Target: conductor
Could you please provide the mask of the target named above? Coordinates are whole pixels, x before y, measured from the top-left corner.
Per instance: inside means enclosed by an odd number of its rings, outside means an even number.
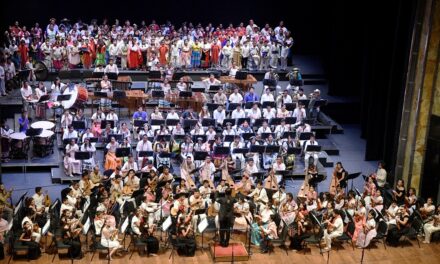
[[[225,190],[225,197],[220,197],[216,200],[220,205],[219,215],[220,235],[220,245],[223,247],[228,247],[229,243],[231,227],[232,227],[234,222],[233,207],[235,202],[234,198],[231,197],[232,189],[229,188]]]

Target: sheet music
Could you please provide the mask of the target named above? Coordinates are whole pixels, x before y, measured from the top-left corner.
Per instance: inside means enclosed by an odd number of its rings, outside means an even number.
[[[90,204],[90,202],[88,198],[84,204],[83,208],[83,212],[87,212],[86,211],[88,208]]]
[[[206,228],[207,228],[209,224],[207,218],[205,218],[199,223],[198,228],[199,233],[203,233]]]
[[[128,226],[129,222],[129,218],[127,217],[126,217],[122,225],[121,226],[121,233],[125,233],[126,230]]]
[[[170,226],[172,225],[172,220],[170,215],[163,223],[162,228],[163,231],[167,231]]]
[[[50,220],[49,218],[43,227],[41,233],[43,236],[46,235],[50,227]]]
[[[14,211],[14,215],[16,215],[19,210],[20,209],[22,204],[22,200],[21,199],[15,208]]]
[[[87,235],[88,232],[90,227],[90,218],[87,218],[87,219],[83,226],[83,234],[86,235]]]

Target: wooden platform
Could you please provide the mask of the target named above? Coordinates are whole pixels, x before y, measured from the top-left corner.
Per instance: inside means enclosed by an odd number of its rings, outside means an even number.
[[[234,243],[230,243],[228,247],[224,248],[219,245],[220,244],[214,243],[210,244],[210,253],[214,262],[228,262],[245,261],[249,260],[249,255],[247,250],[244,244],[240,242],[232,242]]]

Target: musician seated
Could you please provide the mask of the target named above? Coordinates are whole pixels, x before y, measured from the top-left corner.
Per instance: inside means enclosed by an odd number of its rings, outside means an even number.
[[[120,124],[122,125],[121,126],[118,132],[118,134],[122,135],[124,140],[127,140],[129,144],[131,141],[131,132],[126,123],[124,122]]]
[[[210,89],[210,86],[213,85],[217,85],[221,84],[221,81],[217,80],[219,79],[216,79],[214,74],[210,74],[208,79],[203,80],[204,86],[205,84],[206,89]]]
[[[104,180],[105,176],[101,174],[100,170],[98,165],[95,165],[93,169],[90,173],[89,177],[93,184],[98,185],[100,185],[102,180],[103,178]]]
[[[326,247],[322,250],[325,252],[331,250],[332,239],[336,238],[342,235],[343,233],[343,227],[344,229],[343,221],[341,215],[341,211],[337,209],[336,208],[333,212],[334,217],[333,218],[332,223],[329,219],[324,222],[327,224],[327,228],[324,231],[324,240],[326,244]]]
[[[276,111],[271,105],[267,105],[267,107],[263,109],[263,118],[270,120],[271,119],[276,117]]]
[[[431,237],[433,233],[440,231],[440,205],[438,206],[437,207],[437,212],[431,211],[433,212],[428,213],[428,215],[430,214],[432,215],[432,219],[423,226],[424,232],[425,237],[423,243],[428,244],[430,243]],[[420,208],[423,209],[422,212],[430,209],[429,207],[431,207],[429,204],[428,207],[426,207]],[[428,198],[428,202],[430,199],[432,203],[432,198]]]
[[[127,177],[125,177],[124,182],[124,186],[126,186],[130,188],[131,190],[135,191],[139,189],[140,179],[136,176],[135,171],[136,170],[130,169],[127,174]]]
[[[260,249],[261,253],[267,253],[271,248],[270,244],[270,240],[277,239],[278,237],[277,227],[275,221],[274,222],[275,216],[276,215],[271,215],[267,224],[267,227],[261,226],[260,226],[262,233],[262,240],[260,243]]]
[[[35,187],[35,193],[32,197],[34,201],[36,208],[38,211],[42,211],[47,212],[50,205],[50,200],[47,192],[46,190],[44,194],[42,188],[43,187]]]
[[[23,232],[19,238],[19,241],[24,245],[28,247],[27,256],[28,260],[33,260],[38,259],[41,254],[40,246],[33,235],[34,234],[32,225],[29,221],[25,221],[23,224]]]
[[[71,258],[77,259],[81,259],[83,255],[82,254],[81,247],[80,234],[82,230],[82,225],[80,221],[72,215],[72,214],[69,210],[65,210],[61,216],[61,222],[60,224],[62,232],[62,239],[63,243],[70,246],[68,253]]]
[[[59,214],[61,215],[64,210],[69,210],[73,213],[77,212],[76,211],[76,207],[70,204],[69,199],[67,197],[63,197],[62,199],[62,203],[61,205]]]
[[[180,118],[175,108],[171,108],[171,110],[167,113],[166,118],[167,120],[172,119],[176,120],[180,119]]]
[[[187,110],[182,113],[181,118],[184,119],[194,119],[192,120],[198,119],[198,113],[194,112],[194,110],[190,105]]]
[[[179,246],[177,250],[179,255],[190,256],[194,256],[196,248],[196,242],[194,236],[194,231],[192,226],[190,222],[191,222],[191,214],[187,215],[183,214],[180,214],[178,218],[177,225],[177,236],[178,244]]]
[[[110,121],[114,121],[115,125],[116,125],[119,119],[118,118],[117,114],[116,114],[114,109],[110,109],[110,111],[107,115],[105,119],[106,120]]]
[[[115,73],[117,76],[119,73],[119,72],[118,68],[116,64],[114,64],[114,60],[113,58],[109,58],[109,64],[105,67],[104,71],[106,74],[109,73]]]
[[[194,213],[191,221],[193,228],[193,230],[197,230],[197,223],[201,221],[207,217],[205,213],[197,214],[197,210],[205,209],[209,206],[199,190],[195,189],[193,194],[190,196],[189,201],[190,207],[191,209]],[[203,194],[206,195],[206,193]]]
[[[62,139],[64,140],[65,139],[78,139],[78,132],[75,130],[74,129],[72,125],[69,125],[67,130],[64,131]]]
[[[69,110],[65,110],[62,116],[61,117],[61,127],[64,131],[66,129],[71,125],[72,125],[73,120],[73,116],[70,114]]]
[[[149,196],[145,196],[143,201],[140,206],[140,208],[144,213],[147,217],[147,220],[148,224],[153,224],[155,219],[155,212],[159,210],[158,204],[155,201],[155,197]]]
[[[287,195],[285,191],[285,186],[283,185],[281,185],[277,191],[272,195],[272,200],[275,206],[279,206],[285,202],[287,198]],[[297,204],[293,201],[295,204],[295,205]]]
[[[275,100],[270,88],[267,88],[266,87],[264,95],[263,93],[260,100],[261,105],[263,105],[265,101],[266,102],[275,102]]]
[[[195,128],[191,130],[190,133],[191,136],[198,135],[205,135],[205,132],[204,131],[198,123],[193,127]]]
[[[106,149],[108,150],[106,155],[104,168],[106,169],[104,170],[108,170],[110,169],[115,170],[117,166],[121,166],[122,162],[122,159],[117,157],[116,156],[116,150],[119,146],[119,144],[114,137],[111,137],[110,143],[107,144]]]
[[[146,162],[146,166],[145,166],[140,170],[143,172],[150,173],[150,177],[152,172],[154,172],[154,174],[157,170],[154,166],[153,162],[151,160],[147,160]]]
[[[257,184],[256,188],[249,194],[247,196],[251,198],[254,198],[254,202],[258,207],[261,212],[263,208],[264,208],[269,201],[269,199],[267,195],[266,189],[263,188],[263,184],[260,180]]]
[[[137,111],[133,114],[133,120],[140,120],[147,121],[148,117],[148,115],[146,111],[144,111],[142,106],[139,106]]]
[[[224,106],[225,105],[227,101],[227,97],[224,93],[223,88],[219,88],[219,89],[215,95],[213,97],[213,101],[216,105],[217,104]]]
[[[182,77],[178,80],[180,81],[176,84],[176,88],[180,91],[187,91],[187,85],[184,81],[183,77]]]
[[[36,219],[36,216],[35,212],[31,210],[25,210],[25,217],[22,219],[21,224],[22,228],[25,228],[25,223],[29,223],[29,224],[31,227],[32,232],[31,233],[32,238],[36,243],[40,243],[41,241],[41,230],[40,225],[35,221],[35,222],[31,219]]]
[[[279,96],[277,98],[277,105],[278,107],[282,107],[282,105],[293,102],[292,97],[288,94],[288,90],[283,90],[285,91],[280,92]]]
[[[100,240],[101,245],[110,249],[110,254],[106,257],[111,260],[112,260],[112,256],[116,253],[117,256],[122,256],[121,254],[117,252],[119,249],[123,248],[118,239],[118,232],[119,232],[117,228],[113,227],[108,223],[105,223],[104,227],[102,228],[101,237],[101,242]]]
[[[88,138],[84,138],[83,142],[85,142],[81,145],[80,150],[82,152],[89,152],[90,154],[90,158],[85,160],[83,160],[85,166],[89,169],[93,168],[95,165],[95,159],[96,149],[94,143],[90,143],[90,139],[87,137]]]
[[[313,135],[311,135],[309,140],[308,140],[304,143],[305,159],[305,163],[307,167],[312,161],[315,166],[316,166],[318,161],[318,152],[308,151],[307,152],[307,147],[312,145],[317,146],[318,146],[318,142],[315,140],[315,136]],[[313,159],[311,162],[310,158],[314,158]]]
[[[84,171],[81,179],[79,182],[79,188],[83,197],[89,197],[91,194],[94,187],[99,186],[97,185],[96,185],[90,180],[89,175],[87,171]]]
[[[169,168],[165,166],[163,168],[163,172],[160,174],[159,179],[159,186],[161,183],[170,182],[174,181],[174,176],[169,172]]]
[[[231,117],[232,119],[245,118],[246,113],[245,112],[242,108],[241,105],[237,105],[236,109],[233,110],[231,114]]]
[[[264,121],[262,124],[262,126],[258,128],[257,133],[257,134],[261,135],[263,133],[272,133],[272,131],[271,126],[270,128],[267,122],[268,121]]]
[[[423,219],[426,219],[431,216],[435,213],[435,204],[434,206],[432,197],[428,197],[426,203],[424,203],[423,207],[419,208],[420,213]]]
[[[246,121],[244,121],[241,126],[239,126],[238,130],[238,134],[240,135],[244,133],[253,133],[253,131],[248,122]]]
[[[98,64],[93,71],[94,72],[105,72],[105,70],[102,64]]]
[[[300,126],[296,129],[296,133],[299,134],[305,132],[309,133],[313,130],[311,130],[311,126],[308,124],[304,122],[302,122],[298,125]]]
[[[135,162],[133,155],[130,154],[128,157],[128,161],[126,161],[121,169],[121,174],[122,176],[126,176],[130,170],[134,170],[134,172],[137,172],[138,170],[138,166],[137,162]]]
[[[182,127],[181,123],[177,123],[175,127],[172,129],[172,133],[170,134],[175,135],[185,135],[185,132],[183,128]]]
[[[255,122],[255,120],[260,119],[262,117],[262,113],[259,107],[258,108],[258,103],[254,103],[251,108],[246,110],[246,116],[251,119],[251,124],[254,124]]]
[[[180,182],[179,183],[176,187],[176,194],[179,193],[188,193],[190,192],[190,188],[188,187],[185,179],[181,178]]]
[[[226,117],[226,112],[223,105],[221,104],[219,104],[217,108],[213,112],[213,119],[215,119],[218,126],[222,126],[223,122]],[[230,125],[229,121],[227,124],[229,123]]]

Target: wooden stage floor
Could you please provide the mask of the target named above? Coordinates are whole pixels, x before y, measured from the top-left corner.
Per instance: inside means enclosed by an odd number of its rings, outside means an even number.
[[[440,243],[425,244],[421,244],[421,248],[418,248],[416,241],[411,241],[412,245],[406,244],[402,247],[389,247],[385,250],[382,244],[378,243],[373,246],[371,250],[365,250],[364,263],[396,263],[403,264],[440,263]],[[312,250],[306,253],[289,251],[287,256],[285,251],[277,247],[273,253],[269,254],[260,254],[258,248],[252,247],[253,256],[247,261],[234,263],[262,263],[267,264],[308,263],[327,263],[327,252],[320,256],[318,247],[310,245]],[[132,264],[151,263],[213,263],[211,256],[208,249],[202,251],[198,249],[194,257],[181,257],[175,254],[173,259],[168,259],[172,250],[168,249],[165,251],[161,251],[158,256],[154,257],[139,256],[136,251],[130,261],[129,258],[131,252],[121,257],[115,257],[110,263],[119,264],[128,263]],[[344,248],[334,249],[330,252],[330,258],[328,263],[360,263],[362,249],[357,249],[353,250],[349,244],[345,244]],[[38,260],[30,261],[29,263],[40,264],[51,263],[53,255],[43,254]],[[83,259],[79,260],[74,260],[74,263],[83,264],[90,263],[92,253],[87,253]],[[100,259],[97,252],[92,263],[107,263],[104,254]],[[70,263],[70,259],[59,259],[56,256],[53,263]],[[11,263],[28,263],[24,258],[11,261]],[[8,258],[4,259],[0,263],[7,263]]]

